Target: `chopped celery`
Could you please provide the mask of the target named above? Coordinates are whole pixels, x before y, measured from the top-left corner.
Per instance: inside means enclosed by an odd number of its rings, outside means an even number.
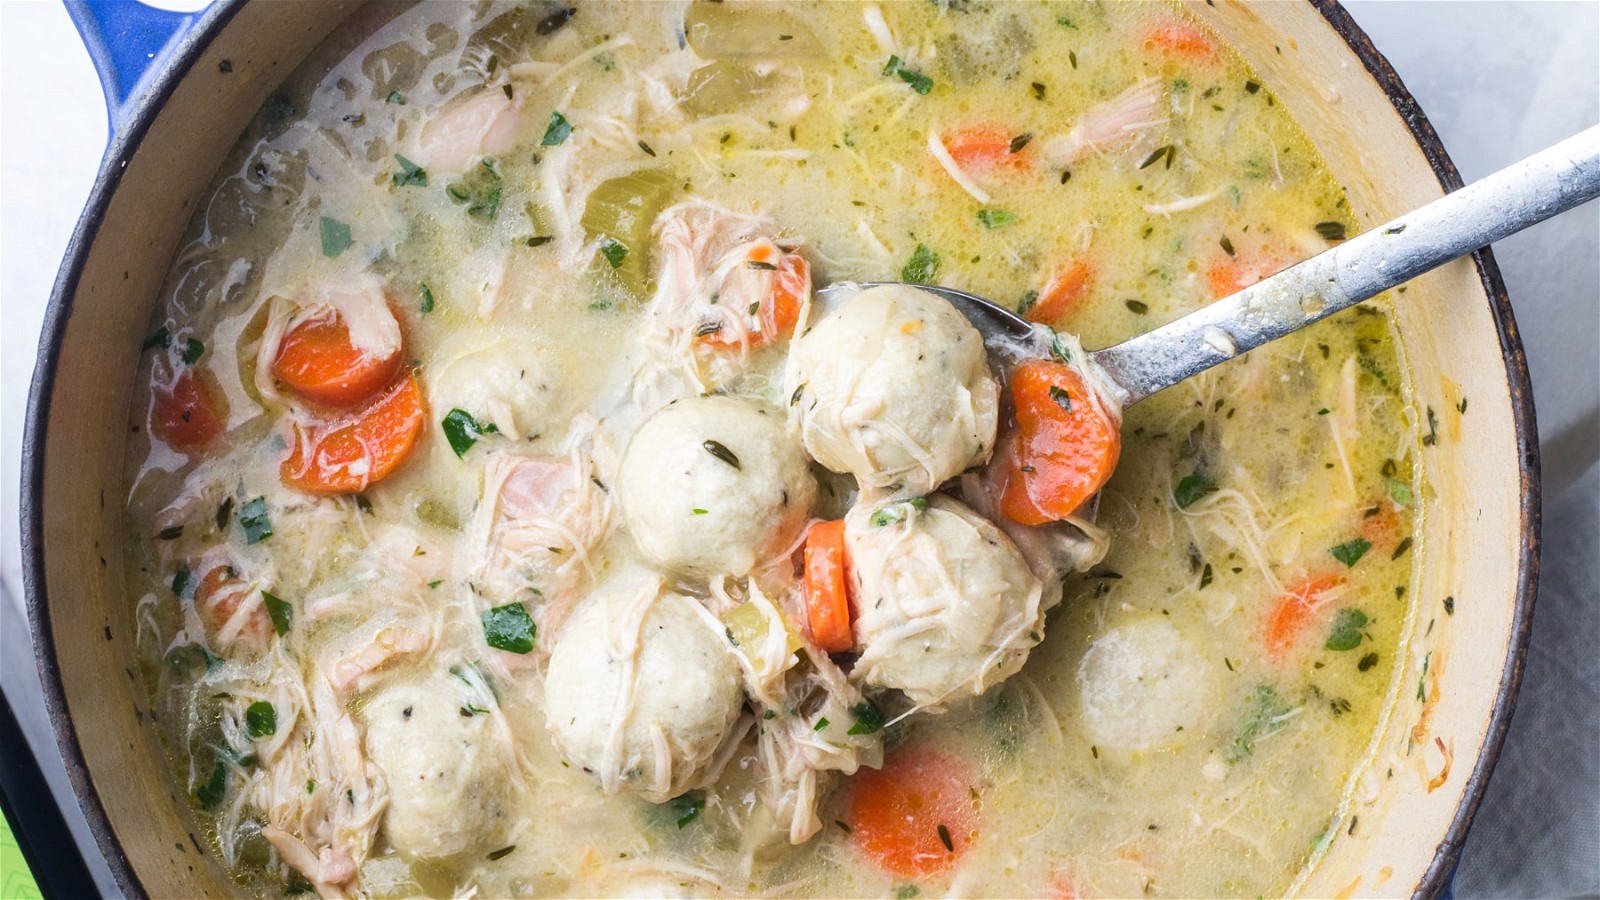
[[[614,248],[619,245],[627,251],[619,254],[615,249],[607,256],[605,269],[612,270],[623,287],[634,296],[643,297],[651,292],[650,231],[656,217],[667,204],[675,185],[669,173],[660,169],[644,169],[600,183],[588,197],[581,222],[589,240],[605,237],[607,247]]]
[[[684,28],[688,44],[702,58],[711,59],[812,56],[820,53],[821,47],[813,32],[791,12],[759,2],[709,2],[698,0],[690,5],[685,15]]]
[[[737,111],[746,108],[754,97],[768,91],[773,81],[773,76],[757,74],[744,64],[725,60],[721,60],[696,69],[690,73],[680,103],[686,111],[698,116],[707,116]]]

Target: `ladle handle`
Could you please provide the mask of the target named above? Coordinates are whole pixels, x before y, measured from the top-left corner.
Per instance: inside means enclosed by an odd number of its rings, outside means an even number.
[[[1521,161],[1336,246],[1204,308],[1123,343],[1089,354],[1128,395],[1124,403],[1133,403],[1215,365],[1360,302],[1488,244],[1600,196],[1600,126],[1595,126]]]

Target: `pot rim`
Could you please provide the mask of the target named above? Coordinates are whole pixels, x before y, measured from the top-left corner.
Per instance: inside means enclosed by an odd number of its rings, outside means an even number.
[[[75,227],[45,311],[25,419],[20,500],[21,550],[27,611],[44,702],[68,778],[90,831],[120,890],[128,896],[149,896],[122,848],[89,773],[76,728],[71,720],[54,646],[45,581],[43,519],[44,446],[59,354],[81,273],[128,159],[138,150],[165,104],[219,32],[230,22],[248,0],[216,0],[179,39],[110,142],[84,210]],[[1460,804],[1430,864],[1413,891],[1414,897],[1433,897],[1445,892],[1499,756],[1516,704],[1531,636],[1532,615],[1539,577],[1541,505],[1540,458],[1532,390],[1524,349],[1504,283],[1489,246],[1470,255],[1489,302],[1506,368],[1522,496],[1516,594],[1506,658],[1482,747],[1469,775]],[[1337,0],[1305,0],[1325,19],[1387,96],[1447,193],[1463,187],[1463,180],[1427,117],[1386,58]]]

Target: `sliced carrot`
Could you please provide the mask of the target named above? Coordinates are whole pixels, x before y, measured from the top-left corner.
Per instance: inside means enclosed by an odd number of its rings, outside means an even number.
[[[201,370],[186,367],[168,384],[157,384],[153,387],[149,423],[151,434],[176,450],[187,453],[203,448],[224,430],[224,404]]]
[[[250,595],[246,585],[229,566],[219,565],[209,570],[202,578],[195,592],[195,605],[205,613],[210,622],[219,630],[227,626]],[[247,637],[258,643],[265,642],[273,630],[273,624],[264,606],[259,604],[249,612],[238,633],[239,637]]]
[[[371,403],[359,411],[328,421],[318,422],[303,430],[297,423],[294,444],[288,457],[280,465],[280,477],[286,484],[309,492],[325,494],[360,492],[397,470],[411,455],[423,431],[427,410],[417,375],[408,372]]]
[[[924,877],[940,873],[955,865],[977,839],[979,819],[974,798],[974,780],[968,766],[956,758],[920,743],[897,747],[886,755],[881,769],[863,769],[856,777],[848,814],[851,837],[859,849],[882,869],[902,877]]]
[[[1082,259],[1074,259],[1051,276],[1033,303],[1025,312],[1025,317],[1034,322],[1045,324],[1059,322],[1087,294],[1092,284],[1093,270],[1089,263]]]
[[[759,246],[751,253],[751,261],[775,266],[772,276],[770,296],[760,299],[757,313],[760,330],[747,332],[744,343],[752,349],[767,346],[793,331],[798,321],[800,312],[811,285],[809,263],[799,254],[778,251],[778,260],[774,263],[769,257],[773,253],[765,247]],[[719,331],[704,335],[701,339],[709,345],[721,348],[732,348],[740,345],[740,341]]]
[[[377,357],[353,345],[347,324],[337,310],[330,308],[311,318],[300,321],[285,334],[272,365],[273,374],[299,397],[317,404],[341,408],[349,408],[369,398],[390,383],[398,372],[403,361],[403,345],[387,356]]]
[[[1033,360],[1017,366],[1010,375],[1010,387],[1017,421],[1004,440],[999,467],[998,497],[1001,513],[1013,522],[1036,526],[1068,517],[1110,479],[1120,454],[1120,426],[1089,399],[1087,385],[1072,367],[1052,360]]]
[[[1210,37],[1196,27],[1181,23],[1169,22],[1157,26],[1145,32],[1144,47],[1178,56],[1198,60],[1210,60],[1216,57],[1216,48]]]
[[[1327,594],[1345,583],[1345,577],[1335,573],[1305,578],[1291,584],[1274,600],[1266,621],[1264,639],[1270,656],[1280,657],[1293,646],[1307,624],[1321,607]]]
[[[804,551],[804,591],[809,629],[813,642],[821,649],[830,653],[846,651],[854,645],[846,580],[844,524],[843,519],[813,524],[807,536]]]
[[[987,127],[975,127],[952,133],[943,138],[945,146],[951,157],[962,170],[980,172],[1000,168],[1027,170],[1031,165],[1030,156],[1025,152],[1026,143],[1015,150],[1011,149],[1018,136]]]
[[[1272,260],[1255,257],[1246,258],[1242,255],[1237,257],[1220,256],[1207,268],[1207,281],[1212,299],[1219,299],[1229,296],[1255,284],[1279,270],[1283,266],[1274,264]]]

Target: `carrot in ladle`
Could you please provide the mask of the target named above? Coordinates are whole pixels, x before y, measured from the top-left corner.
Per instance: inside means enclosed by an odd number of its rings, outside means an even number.
[[[347,323],[336,309],[329,308],[294,325],[284,336],[272,365],[273,373],[296,395],[314,403],[339,408],[348,408],[369,398],[393,380],[403,362],[403,347],[396,347],[392,353],[380,357],[354,345]]]
[[[1088,386],[1072,367],[1053,360],[1032,360],[1016,366],[1009,378],[1017,423],[1001,443],[1002,452],[997,462],[999,508],[1004,517],[1021,524],[1039,525],[1069,517],[1110,479],[1120,454],[1120,425],[1090,398]]]
[[[804,593],[809,628],[813,642],[822,650],[831,653],[848,650],[854,645],[846,580],[844,520],[834,520],[813,525],[807,536],[804,551]]]

